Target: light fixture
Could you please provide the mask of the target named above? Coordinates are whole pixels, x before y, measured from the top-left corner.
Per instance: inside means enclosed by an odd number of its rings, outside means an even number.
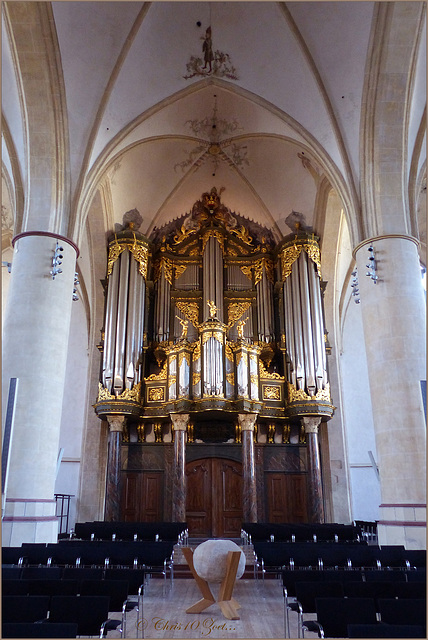
[[[79,273],[75,272],[74,281],[73,295],[72,297],[73,301],[75,301],[79,300],[77,293],[77,289],[76,288],[80,283],[78,279],[78,274]]]
[[[62,269],[59,268],[59,265],[61,265],[63,256],[61,252],[63,251],[63,247],[59,246],[58,241],[56,243],[56,247],[54,251],[54,255],[52,259],[52,268],[50,271],[53,281],[58,274],[62,273]]]
[[[368,248],[368,252],[370,253],[369,260],[369,264],[365,265],[369,270],[366,274],[366,276],[370,277],[374,284],[377,284],[378,278],[376,274],[377,267],[376,262],[374,251],[374,249],[372,245],[371,244]]]
[[[358,273],[356,268],[352,273],[353,278],[352,279],[351,285],[350,285],[352,289],[352,295],[356,304],[360,304],[359,291]]]

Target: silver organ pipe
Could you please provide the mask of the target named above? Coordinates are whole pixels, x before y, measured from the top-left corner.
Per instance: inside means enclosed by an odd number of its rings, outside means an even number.
[[[203,309],[203,317],[205,318],[208,310],[206,304],[206,300],[212,300],[217,308],[217,318],[223,322],[224,305],[223,304],[223,255],[222,250],[218,241],[215,237],[210,237],[206,244],[203,256],[203,294],[204,298]]]
[[[115,240],[109,243],[108,280],[102,374],[102,385],[110,394],[121,395],[126,389],[131,390],[140,380],[140,361],[143,343],[145,311],[145,279],[147,272],[148,249],[142,242],[137,240],[134,232],[127,229],[115,236]]]
[[[117,322],[117,314],[116,316],[118,293],[119,263],[116,261],[109,279],[106,310],[104,343],[103,360],[103,367],[102,378],[103,386],[111,392],[112,390],[112,384],[114,363],[116,326]]]
[[[295,239],[294,246],[287,245],[284,251],[283,259],[288,257],[288,271],[284,283],[284,316],[286,343],[290,364],[289,380],[298,390],[302,389],[311,397],[315,396],[317,392],[323,390],[328,383],[326,361],[319,268],[319,249],[315,239],[304,237]]]
[[[263,266],[261,280],[256,284],[257,298],[258,332],[259,340],[266,342],[270,342],[273,338],[274,334],[273,327],[273,298],[272,285],[267,276],[265,267]]]
[[[160,275],[157,284],[156,309],[155,314],[155,339],[159,342],[163,342],[169,340],[170,302],[170,293],[171,285],[169,281],[169,276],[164,261],[162,261],[160,269]]]

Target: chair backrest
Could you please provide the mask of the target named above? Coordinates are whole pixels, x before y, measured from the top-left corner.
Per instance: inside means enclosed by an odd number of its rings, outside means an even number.
[[[2,638],[76,638],[78,626],[76,623],[45,623],[41,624],[29,623],[4,623],[2,626]]]
[[[379,605],[381,621],[390,624],[407,624],[426,625],[426,602],[425,598],[415,599],[400,599],[392,598],[390,599],[379,599]]]
[[[77,567],[65,567],[63,570],[62,576],[64,580],[77,580],[79,583],[83,580],[101,580],[104,575],[104,569],[100,568],[84,567],[75,568]]]
[[[11,567],[4,567],[3,565],[2,570],[2,580],[19,580],[21,577],[22,572],[22,568],[17,566]]]
[[[62,569],[59,567],[24,567],[21,575],[22,579],[35,580],[57,580],[61,578]]]
[[[317,620],[323,628],[325,637],[334,637],[345,638],[347,634],[347,628],[348,624],[356,623],[373,624],[377,621],[375,604],[372,598],[316,598],[316,606]]]
[[[393,582],[406,582],[406,573],[401,570],[379,570],[373,569],[364,571],[365,582],[378,582],[382,581]]]
[[[344,584],[351,582],[362,582],[364,577],[364,573],[362,571],[358,570],[345,571],[337,569],[324,569],[322,572],[326,581],[338,581]]]
[[[2,595],[29,595],[29,583],[27,580],[15,579],[10,580],[2,580]]]
[[[66,580],[62,579],[52,580],[44,580],[38,579],[36,580],[28,580],[28,589],[29,595],[46,595],[50,596],[57,595],[77,595],[79,592],[79,582],[76,580]]]
[[[425,638],[424,628],[419,625],[393,625],[381,623],[375,624],[349,624],[347,637],[352,638]]]
[[[108,619],[109,605],[110,600],[108,596],[54,596],[51,598],[50,613],[49,618],[51,622],[72,622],[77,623],[78,627],[77,635],[94,635],[99,636],[101,624]]]
[[[17,547],[2,547],[2,565],[17,565],[20,559],[24,557],[25,559],[25,550],[21,547]]]
[[[339,582],[296,582],[296,599],[302,606],[303,611],[307,613],[316,612],[316,605],[315,601],[317,597],[344,597],[344,592],[343,585]]]
[[[138,594],[138,590],[145,582],[145,569],[123,568],[110,568],[105,570],[104,577],[105,581],[112,580],[126,580],[128,583],[128,594],[134,595]]]
[[[103,580],[99,581],[95,580],[83,580],[80,585],[80,592],[81,596],[88,596],[92,595],[103,596],[108,596],[110,599],[109,611],[121,611],[123,603],[127,599],[129,588],[128,581],[124,580]]]
[[[319,583],[324,581],[324,572],[320,571],[312,571],[295,569],[295,570],[287,569],[282,571],[282,581],[283,585],[287,590],[288,596],[296,596],[296,584],[299,582],[315,582]]]
[[[398,582],[393,584],[393,593],[389,596],[384,597],[409,598],[426,598],[426,582]]]
[[[377,582],[374,581],[370,582],[351,582],[344,585],[344,593],[347,598],[364,597],[371,598],[374,600],[377,612],[379,612],[379,598],[385,598],[394,597],[394,583],[383,581]]]
[[[2,596],[2,622],[35,622],[47,618],[49,607],[49,596]]]

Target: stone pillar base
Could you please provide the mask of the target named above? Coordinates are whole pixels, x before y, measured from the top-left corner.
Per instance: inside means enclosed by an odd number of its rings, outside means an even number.
[[[378,523],[378,541],[380,545],[404,545],[406,549],[426,549],[426,506],[423,504],[382,504],[380,507],[380,519]]]
[[[56,505],[55,500],[19,499],[6,499],[4,515],[2,522],[2,546],[20,546],[23,541],[28,542],[47,542],[56,543],[58,539],[58,519],[55,514],[56,510]]]

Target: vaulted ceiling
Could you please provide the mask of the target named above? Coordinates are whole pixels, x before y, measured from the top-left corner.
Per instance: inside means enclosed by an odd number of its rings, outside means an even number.
[[[153,229],[189,211],[201,194],[215,186],[222,194],[222,200],[229,209],[271,228],[277,237],[291,232],[286,220],[294,210],[302,214],[305,224],[317,231],[315,215],[317,187],[324,176],[353,211],[359,211],[360,137],[364,84],[375,3],[369,2],[97,2],[53,1],[52,12],[60,55],[67,117],[72,211],[88,210],[92,195],[103,186],[109,228],[121,223],[125,213],[136,209],[142,219],[140,231],[149,236]],[[4,100],[4,110],[21,165],[25,167],[24,133],[11,108],[15,86],[11,61],[13,56],[6,42],[3,56],[4,82],[10,82],[11,95]],[[212,29],[213,69],[205,68],[202,49],[207,27]],[[416,109],[415,122],[420,122],[423,106]],[[422,62],[416,72],[424,75]]]

